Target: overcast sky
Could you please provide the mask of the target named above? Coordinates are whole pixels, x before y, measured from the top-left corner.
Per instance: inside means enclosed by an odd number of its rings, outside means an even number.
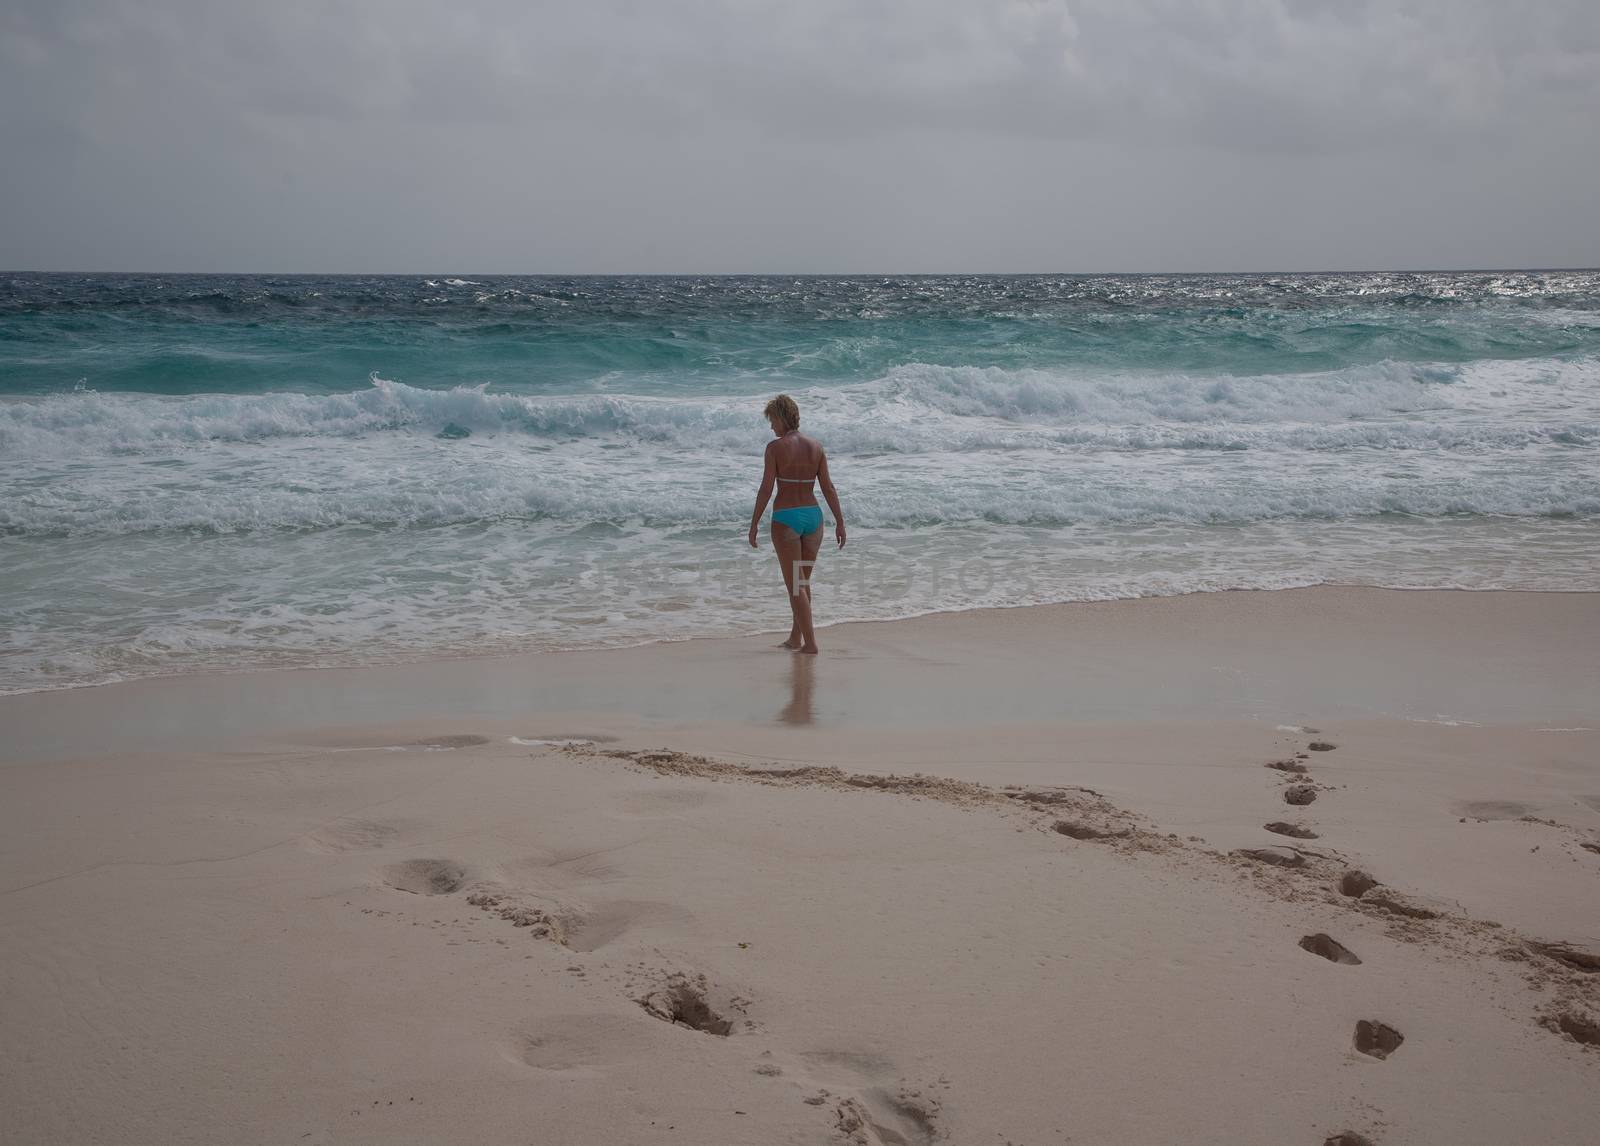
[[[1600,9],[1596,0],[1186,0],[333,0],[0,0],[0,269],[420,272],[856,272],[1320,269],[1600,265]]]

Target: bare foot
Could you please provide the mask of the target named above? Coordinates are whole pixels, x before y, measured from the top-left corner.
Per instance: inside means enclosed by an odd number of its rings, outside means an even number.
[[[804,654],[817,654],[819,650],[815,644],[803,645],[799,647],[798,651]]]
[[[799,637],[791,636],[776,647],[793,650],[799,649],[802,643]]]

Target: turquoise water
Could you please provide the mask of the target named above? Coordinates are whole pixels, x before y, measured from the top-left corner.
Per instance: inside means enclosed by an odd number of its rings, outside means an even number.
[[[1587,271],[1517,274],[832,278],[477,278],[182,276],[12,276],[0,279],[0,393],[40,395],[71,388],[83,377],[98,391],[174,394],[346,393],[373,372],[431,388],[488,383],[498,392],[580,394],[626,382],[630,393],[680,394],[864,381],[906,364],[1076,371],[1162,371],[1225,375],[1300,374],[1388,362],[1458,364],[1487,359],[1532,359],[1600,353],[1600,276]]]
[[[826,442],[852,527],[852,546],[824,558],[817,599],[823,618],[895,616],[946,608],[1332,582],[1417,586],[1600,589],[1600,272],[1364,274],[1356,275],[601,278],[0,275],[0,690],[60,687],[163,672],[363,662],[755,631],[787,624],[771,556],[742,543],[765,438],[760,406],[779,389],[799,398],[806,428]]]

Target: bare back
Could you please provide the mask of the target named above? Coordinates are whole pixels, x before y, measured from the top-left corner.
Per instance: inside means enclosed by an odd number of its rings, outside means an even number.
[[[772,456],[778,479],[774,508],[817,504],[812,484],[818,475],[823,456],[823,447],[816,440],[795,432],[774,440],[766,447]]]

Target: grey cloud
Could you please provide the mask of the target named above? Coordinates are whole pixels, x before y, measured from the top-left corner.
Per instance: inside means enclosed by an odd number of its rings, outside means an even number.
[[[1,265],[266,269],[695,270],[1079,269],[1598,262],[1600,242],[1574,186],[1593,183],[1600,98],[1600,7],[1586,2],[1239,0],[863,0],[529,3],[63,3],[11,3],[0,16]]]

